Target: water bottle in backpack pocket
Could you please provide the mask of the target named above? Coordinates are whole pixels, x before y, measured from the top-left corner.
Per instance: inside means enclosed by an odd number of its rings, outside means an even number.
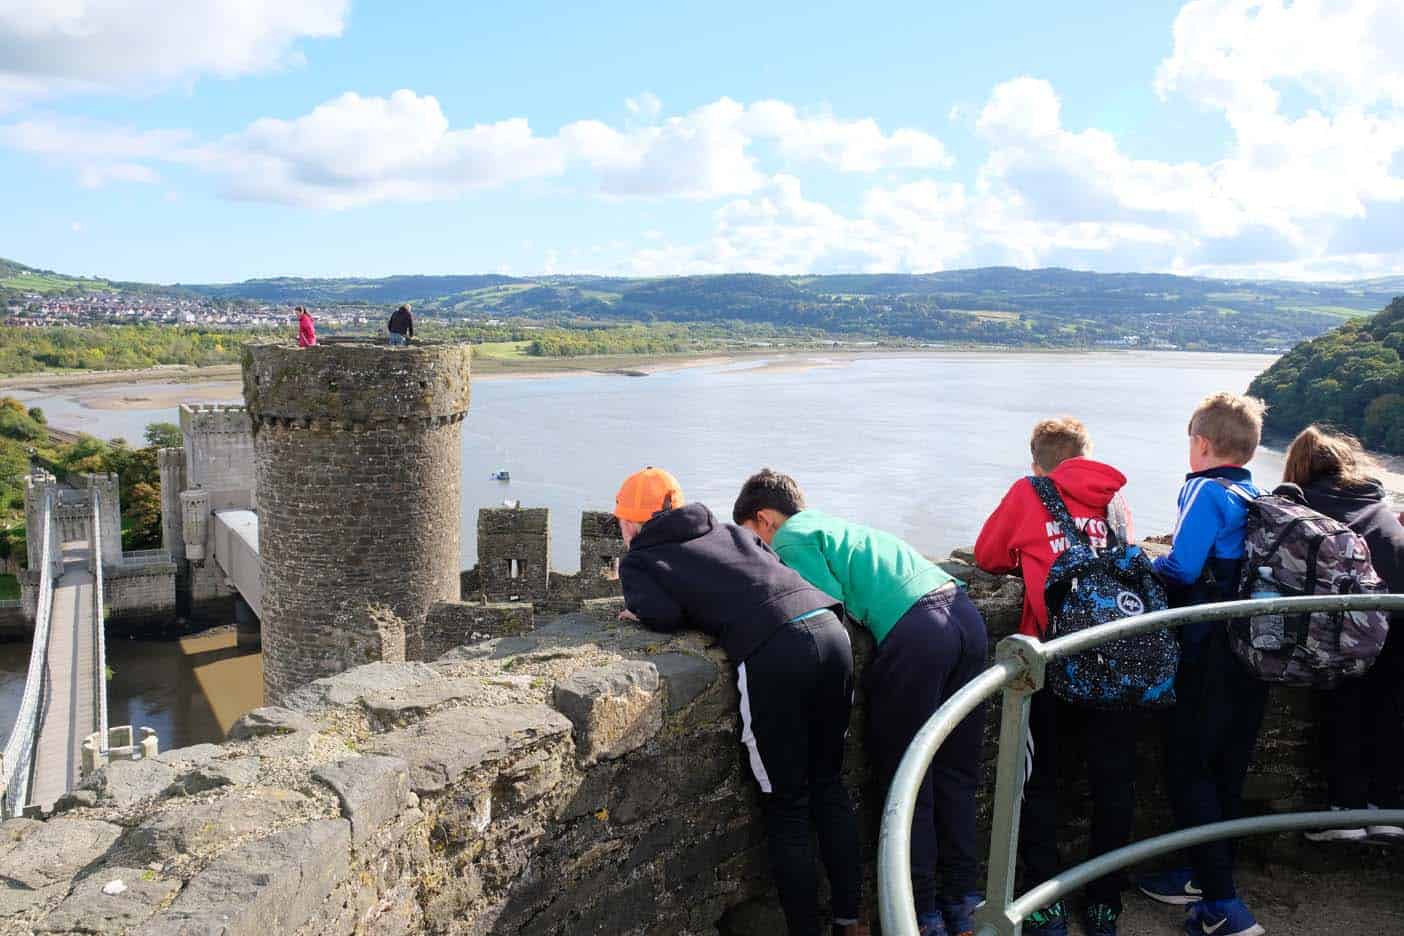
[[[1050,636],[1054,638],[1167,607],[1165,591],[1153,573],[1149,559],[1138,546],[1120,544],[1109,530],[1107,547],[1099,552],[1073,520],[1051,479],[1029,478],[1049,514],[1059,525],[1068,546],[1051,565],[1045,587]],[[1165,707],[1175,702],[1174,681],[1179,659],[1179,647],[1174,635],[1166,630],[1112,641],[1089,651],[1049,662],[1045,679],[1054,694],[1065,701],[1102,708]]]
[[[1309,508],[1296,485],[1282,485],[1272,493],[1248,499],[1245,526],[1245,554],[1238,598],[1311,595],[1380,593],[1387,590],[1375,571],[1364,538],[1344,524]],[[1343,678],[1363,675],[1378,657],[1388,633],[1389,613],[1380,611],[1260,615],[1228,622],[1230,648],[1251,672],[1263,680],[1290,685],[1330,687]]]

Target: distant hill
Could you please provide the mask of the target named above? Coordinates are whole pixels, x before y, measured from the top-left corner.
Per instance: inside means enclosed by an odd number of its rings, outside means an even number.
[[[647,322],[746,323],[870,338],[895,337],[920,341],[1044,347],[1132,346],[1219,350],[1281,351],[1352,318],[1375,311],[1404,289],[1404,279],[1327,283],[1219,280],[1161,274],[1103,274],[1055,268],[1030,270],[997,267],[918,274],[776,276],[752,274],[631,278],[593,276],[405,275],[380,278],[268,278],[237,283],[153,285],[73,278],[0,260],[0,301],[20,293],[45,294],[90,290],[127,290],[256,305],[388,306],[411,301],[418,311],[468,323],[492,319],[566,324]]]
[[[1349,322],[1293,349],[1252,382],[1250,392],[1268,401],[1267,428],[1282,433],[1295,433],[1311,422],[1326,423],[1353,433],[1372,449],[1404,455],[1404,305],[1404,297],[1399,297],[1371,318]]]

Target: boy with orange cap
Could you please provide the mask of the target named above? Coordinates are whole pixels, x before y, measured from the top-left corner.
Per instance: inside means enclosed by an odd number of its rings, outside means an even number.
[[[619,616],[660,632],[694,628],[715,637],[737,668],[742,734],[752,772],[761,789],[771,866],[790,935],[815,936],[820,933],[817,876],[809,828],[812,815],[831,887],[834,936],[857,936],[868,931],[859,921],[861,867],[856,816],[840,775],[853,691],[853,658],[847,632],[833,610],[839,603],[783,564],[753,532],[717,520],[704,504],[687,504],[676,478],[652,466],[627,478],[616,497],[616,510],[627,550],[619,566],[626,610]]]

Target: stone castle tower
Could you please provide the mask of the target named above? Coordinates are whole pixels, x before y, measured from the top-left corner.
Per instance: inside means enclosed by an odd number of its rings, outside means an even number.
[[[367,608],[387,607],[406,623],[405,653],[416,659],[422,640],[420,627],[432,603],[460,598],[461,422],[470,406],[470,347],[462,345],[425,343],[397,349],[366,340],[334,340],[306,349],[266,342],[247,346],[243,361],[244,396],[253,425],[263,591],[262,612],[265,700],[273,705],[310,680],[346,669],[346,644],[377,639]]]

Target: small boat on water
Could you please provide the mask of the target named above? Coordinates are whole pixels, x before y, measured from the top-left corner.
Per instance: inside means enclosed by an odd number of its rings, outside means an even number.
[[[511,481],[510,471],[503,469],[499,469],[490,475],[490,480],[507,481]]]

